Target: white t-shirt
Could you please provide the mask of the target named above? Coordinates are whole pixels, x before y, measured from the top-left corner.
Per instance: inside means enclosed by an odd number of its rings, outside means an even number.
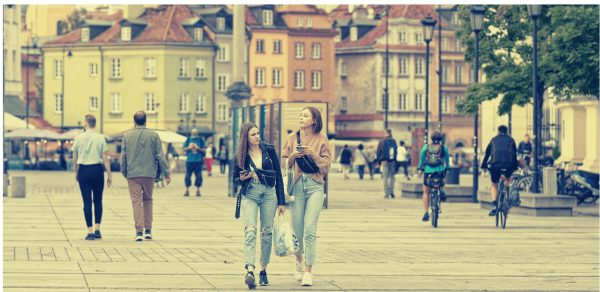
[[[213,157],[212,151],[212,147],[207,147],[206,150],[205,158],[212,159]]]
[[[354,152],[354,164],[358,166],[365,165],[367,164],[367,162],[365,158],[365,155],[362,154],[365,152],[361,153],[362,152],[358,149],[357,148]]]
[[[397,160],[398,162],[402,162],[406,161],[406,157],[407,151],[405,147],[403,146],[399,146],[398,149],[398,153]]]

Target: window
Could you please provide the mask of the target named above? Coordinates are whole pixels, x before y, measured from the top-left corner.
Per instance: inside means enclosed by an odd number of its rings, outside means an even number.
[[[341,65],[341,75],[344,79],[347,75],[347,64],[344,62],[342,62]]]
[[[155,94],[146,92],[144,95],[145,105],[145,111],[148,113],[155,113],[157,109],[156,105]]]
[[[448,70],[449,65],[445,64],[443,64],[442,67],[442,82],[444,83],[448,83]]]
[[[202,42],[203,40],[203,28],[197,28],[199,27],[195,28],[194,29],[194,41],[198,42]]]
[[[90,71],[89,73],[90,77],[97,77],[98,75],[98,64],[94,63],[90,63],[89,66]]]
[[[444,51],[448,51],[449,49],[449,39],[447,37],[443,37],[442,40],[442,50]]]
[[[180,58],[179,61],[179,78],[189,78],[189,58]]]
[[[60,79],[62,78],[62,74],[63,64],[61,59],[55,59],[53,62],[53,66],[54,78],[56,79]]]
[[[423,43],[423,33],[419,32],[417,33],[415,33],[415,40],[417,44],[419,44]]]
[[[473,69],[474,68],[469,68],[469,83],[473,83],[475,79],[475,73]]]
[[[341,99],[340,111],[343,113],[346,113],[348,109],[348,98],[346,96],[342,96]]]
[[[111,61],[111,78],[122,78],[122,63],[121,58],[112,58]]]
[[[455,81],[457,84],[461,84],[463,83],[462,76],[462,72],[463,66],[461,64],[457,64],[455,67]]]
[[[179,113],[188,113],[189,111],[189,93],[182,93],[180,94],[179,103]]]
[[[273,11],[271,10],[263,10],[263,25],[267,26],[268,25],[273,25]]]
[[[312,71],[311,74],[311,89],[315,90],[319,90],[321,89],[322,79],[322,75],[321,71]]]
[[[423,96],[421,93],[417,93],[416,95],[415,93],[414,107],[416,111],[423,111]]]
[[[415,63],[415,74],[418,76],[422,76],[425,74],[424,71],[424,59],[422,58],[416,58]]]
[[[81,41],[84,42],[88,42],[90,37],[90,31],[89,27],[84,27],[86,28],[82,28],[81,33]]]
[[[294,74],[294,89],[304,89],[304,71],[295,71]]]
[[[217,61],[222,62],[228,62],[229,60],[229,50],[228,45],[224,44],[220,44],[222,45],[219,45],[219,48],[217,56]]]
[[[195,77],[198,78],[205,78],[206,76],[206,61],[203,59],[196,59],[196,66]]]
[[[121,109],[122,102],[120,93],[116,93],[115,92],[111,93],[111,108],[110,112],[113,113],[121,113],[122,111],[122,107]]]
[[[282,85],[282,69],[280,68],[274,68],[273,71],[273,87],[281,87]]]
[[[449,111],[449,96],[442,96],[442,112],[444,113],[448,113]]]
[[[312,46],[312,58],[315,59],[320,59],[321,57],[321,44],[319,43],[313,43]]]
[[[124,41],[130,41],[131,39],[131,27],[126,26],[121,28],[121,40]]]
[[[219,103],[217,106],[217,121],[220,122],[226,122],[228,117],[229,111],[229,107],[227,103]]]
[[[313,25],[312,18],[308,17],[307,19],[306,26],[308,28],[312,28]]]
[[[62,95],[63,94],[57,93],[54,94],[55,102],[55,108],[54,112],[57,113],[62,113],[63,106]]]
[[[456,51],[460,51],[464,48],[462,48],[462,43],[461,45],[460,39],[456,39],[455,42],[456,40],[455,46],[456,44]]]
[[[402,31],[398,33],[398,39],[400,43],[406,43],[407,41],[406,34],[407,33]]]
[[[91,96],[89,100],[89,110],[94,111],[98,110],[98,97],[94,96]]]
[[[156,76],[156,59],[154,58],[145,58],[144,61],[144,77],[147,78],[155,78]]]
[[[262,39],[257,39],[256,44],[256,53],[264,53],[264,40]]]
[[[304,43],[300,43],[295,43],[295,58],[298,59],[303,59],[304,57]]]
[[[408,58],[401,57],[400,59],[399,57],[399,75],[408,75]]]
[[[303,19],[300,17],[298,17],[297,20],[297,26],[299,27],[303,27],[304,23],[303,24]]]
[[[219,74],[217,77],[217,91],[224,92],[226,91],[228,86],[229,86],[229,75],[223,74]]]
[[[382,64],[382,72],[381,70],[382,74],[390,73],[389,72],[389,58],[386,62],[385,56],[382,61],[383,61]]]
[[[255,71],[255,86],[262,87],[266,86],[265,85],[265,68],[257,68]]]
[[[340,42],[342,40],[341,33],[341,29],[337,28],[336,31],[337,31],[337,35],[335,37],[335,42]]]
[[[407,109],[407,94],[405,93],[401,93],[399,94],[398,103],[398,109],[401,111],[406,111]]]
[[[358,37],[358,34],[357,27],[351,27],[350,30],[350,35],[351,41],[357,41]]]
[[[206,97],[205,95],[200,93],[200,94],[197,95],[196,99],[195,108],[195,112],[198,114],[206,113]]]
[[[281,54],[282,52],[282,44],[281,40],[277,39],[278,40],[274,40],[273,45],[273,53],[276,54]]]
[[[217,17],[217,30],[225,30],[225,18],[223,17]]]

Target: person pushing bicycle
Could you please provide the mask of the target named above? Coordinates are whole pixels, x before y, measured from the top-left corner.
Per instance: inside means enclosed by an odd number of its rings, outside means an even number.
[[[516,144],[513,138],[507,134],[508,128],[504,125],[498,126],[498,135],[493,138],[487,146],[484,158],[482,162],[481,169],[486,170],[489,168],[492,184],[491,193],[493,208],[489,214],[489,216],[495,216],[498,209],[497,205],[498,191],[498,182],[503,174],[506,178],[507,189],[510,185],[511,181],[511,177],[514,171],[518,169],[517,150]],[[488,165],[488,160],[490,160],[489,166]]]
[[[418,167],[418,171],[423,172],[424,170],[423,191],[423,204],[425,212],[422,219],[424,221],[429,221],[429,215],[428,208],[429,206],[429,178],[432,174],[437,173],[442,177],[442,186],[444,185],[443,181],[446,172],[449,168],[449,161],[450,155],[446,146],[442,144],[443,135],[437,131],[432,134],[432,143],[424,145],[420,153],[420,157]],[[445,201],[446,199],[445,191],[442,189],[440,196],[441,201]]]

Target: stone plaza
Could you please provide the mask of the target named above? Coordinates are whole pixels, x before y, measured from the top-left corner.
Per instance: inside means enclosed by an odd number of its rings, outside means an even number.
[[[599,291],[599,230],[598,217],[575,213],[572,217],[538,217],[510,214],[507,228],[503,230],[495,227],[493,218],[477,204],[465,202],[443,203],[439,228],[433,229],[430,223],[421,221],[422,205],[420,200],[412,198],[383,199],[383,185],[381,179],[359,181],[354,174],[351,180],[345,180],[337,173],[330,177],[329,208],[322,211],[318,229],[318,251],[314,287],[303,287],[293,279],[294,258],[272,256],[268,269],[271,285],[256,290],[281,291],[303,290],[320,291],[518,291]],[[219,174],[205,178],[202,197],[183,197],[183,174],[174,174],[172,185],[154,190],[154,240],[135,243],[131,203],[125,179],[118,173],[114,174],[114,186],[104,192],[103,240],[86,241],[81,196],[72,172],[19,172],[10,172],[11,177],[25,176],[27,180],[26,198],[4,197],[3,227],[4,291],[47,291],[60,292],[107,291],[247,291],[243,281],[243,222],[234,218],[235,200],[227,195],[227,178]]]

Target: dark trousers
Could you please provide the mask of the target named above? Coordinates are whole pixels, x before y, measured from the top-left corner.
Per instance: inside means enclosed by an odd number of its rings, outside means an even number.
[[[373,179],[373,177],[375,170],[375,162],[368,162],[368,166],[369,172],[371,179]]]
[[[226,167],[228,163],[228,160],[219,160],[220,164],[220,170],[221,174],[225,174],[226,170]]]
[[[397,164],[398,169],[397,169],[396,173],[400,168],[403,168],[404,170],[404,174],[407,178],[408,176],[408,161],[399,161]]]
[[[84,206],[83,210],[87,227],[92,227],[92,202],[94,207],[95,221],[96,224],[100,224],[103,212],[102,201],[104,182],[104,171],[101,164],[95,164],[93,165],[79,165],[78,174],[78,180],[82,196]]]
[[[362,180],[364,176],[365,170],[365,165],[360,165],[356,168],[358,168],[359,179],[361,179]]]
[[[202,185],[202,171],[203,163],[201,162],[187,162],[186,164],[186,168],[185,185],[187,189],[191,186],[191,180],[192,172],[195,176],[195,183],[194,185],[199,189]]]

